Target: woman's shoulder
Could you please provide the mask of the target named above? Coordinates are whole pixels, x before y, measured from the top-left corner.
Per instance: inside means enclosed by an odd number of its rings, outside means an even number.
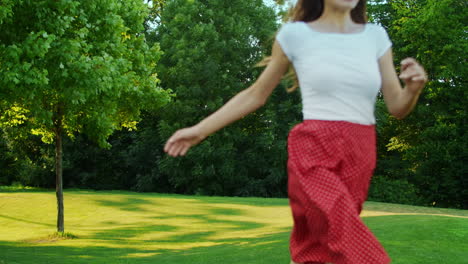
[[[375,45],[377,49],[377,55],[379,59],[392,45],[392,42],[385,28],[381,25],[372,23],[368,23],[367,26],[367,31],[373,40]]]
[[[281,34],[294,35],[301,32],[303,30],[303,26],[304,22],[300,21],[289,21],[284,23],[283,23],[280,28],[279,31]]]
[[[370,23],[370,22],[366,24],[367,30],[372,33],[377,33],[377,34],[382,32],[386,32],[386,30],[382,25],[374,23]]]

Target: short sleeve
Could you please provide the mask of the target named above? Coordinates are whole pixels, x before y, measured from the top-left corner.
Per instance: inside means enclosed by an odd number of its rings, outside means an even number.
[[[387,50],[392,46],[392,43],[385,29],[381,26],[376,26],[377,30],[376,30],[377,50],[377,58],[379,58],[384,55]]]
[[[276,36],[276,39],[285,54],[292,63],[293,60],[293,50],[292,46],[294,42],[293,38],[292,23],[284,23],[278,32]]]

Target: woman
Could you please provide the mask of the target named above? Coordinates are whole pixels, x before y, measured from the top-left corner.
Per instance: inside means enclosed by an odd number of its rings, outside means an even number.
[[[376,158],[374,107],[379,88],[383,94],[389,113],[400,119],[411,112],[427,80],[424,70],[413,58],[402,60],[400,77],[406,85],[401,87],[393,63],[391,43],[385,30],[379,26],[367,23],[365,12],[366,2],[362,0],[299,0],[291,13],[291,21],[283,25],[277,35],[267,67],[253,85],[239,93],[221,108],[195,126],[179,130],[167,141],[164,150],[173,157],[185,155],[189,148],[197,144],[211,134],[263,106],[291,64],[294,68],[301,88],[304,121],[293,128],[288,135],[288,193],[294,221],[290,244],[292,263],[380,264],[389,263],[390,259],[378,241],[360,219],[359,215],[366,197]]]

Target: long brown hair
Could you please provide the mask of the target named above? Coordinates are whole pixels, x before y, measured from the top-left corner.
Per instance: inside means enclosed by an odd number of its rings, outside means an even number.
[[[300,21],[309,22],[313,21],[317,19],[322,15],[324,7],[324,0],[298,0],[295,6],[290,9],[288,16],[290,21]],[[366,0],[360,0],[356,6],[351,12],[351,17],[354,22],[362,24],[367,23],[366,6]]]
[[[322,15],[324,7],[324,0],[298,0],[296,4],[289,11],[284,21],[291,21],[295,22],[298,21],[309,22],[313,21],[317,19]],[[351,12],[351,16],[352,20],[356,23],[363,24],[367,23],[366,6],[366,0],[359,0],[359,1],[355,8]],[[287,74],[285,75],[285,79],[293,80],[294,82],[293,86],[287,89],[288,92],[292,92],[296,90],[299,85],[297,77],[292,64]],[[257,66],[266,66],[271,60],[271,56],[263,59]]]

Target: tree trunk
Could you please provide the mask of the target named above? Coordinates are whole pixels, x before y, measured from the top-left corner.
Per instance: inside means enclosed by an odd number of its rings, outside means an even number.
[[[62,115],[60,109],[57,114],[57,117],[55,121],[55,149],[56,153],[55,158],[56,182],[56,187],[57,207],[58,211],[57,220],[57,232],[64,232],[64,214],[63,191],[63,187],[62,174],[63,174],[62,163]]]

